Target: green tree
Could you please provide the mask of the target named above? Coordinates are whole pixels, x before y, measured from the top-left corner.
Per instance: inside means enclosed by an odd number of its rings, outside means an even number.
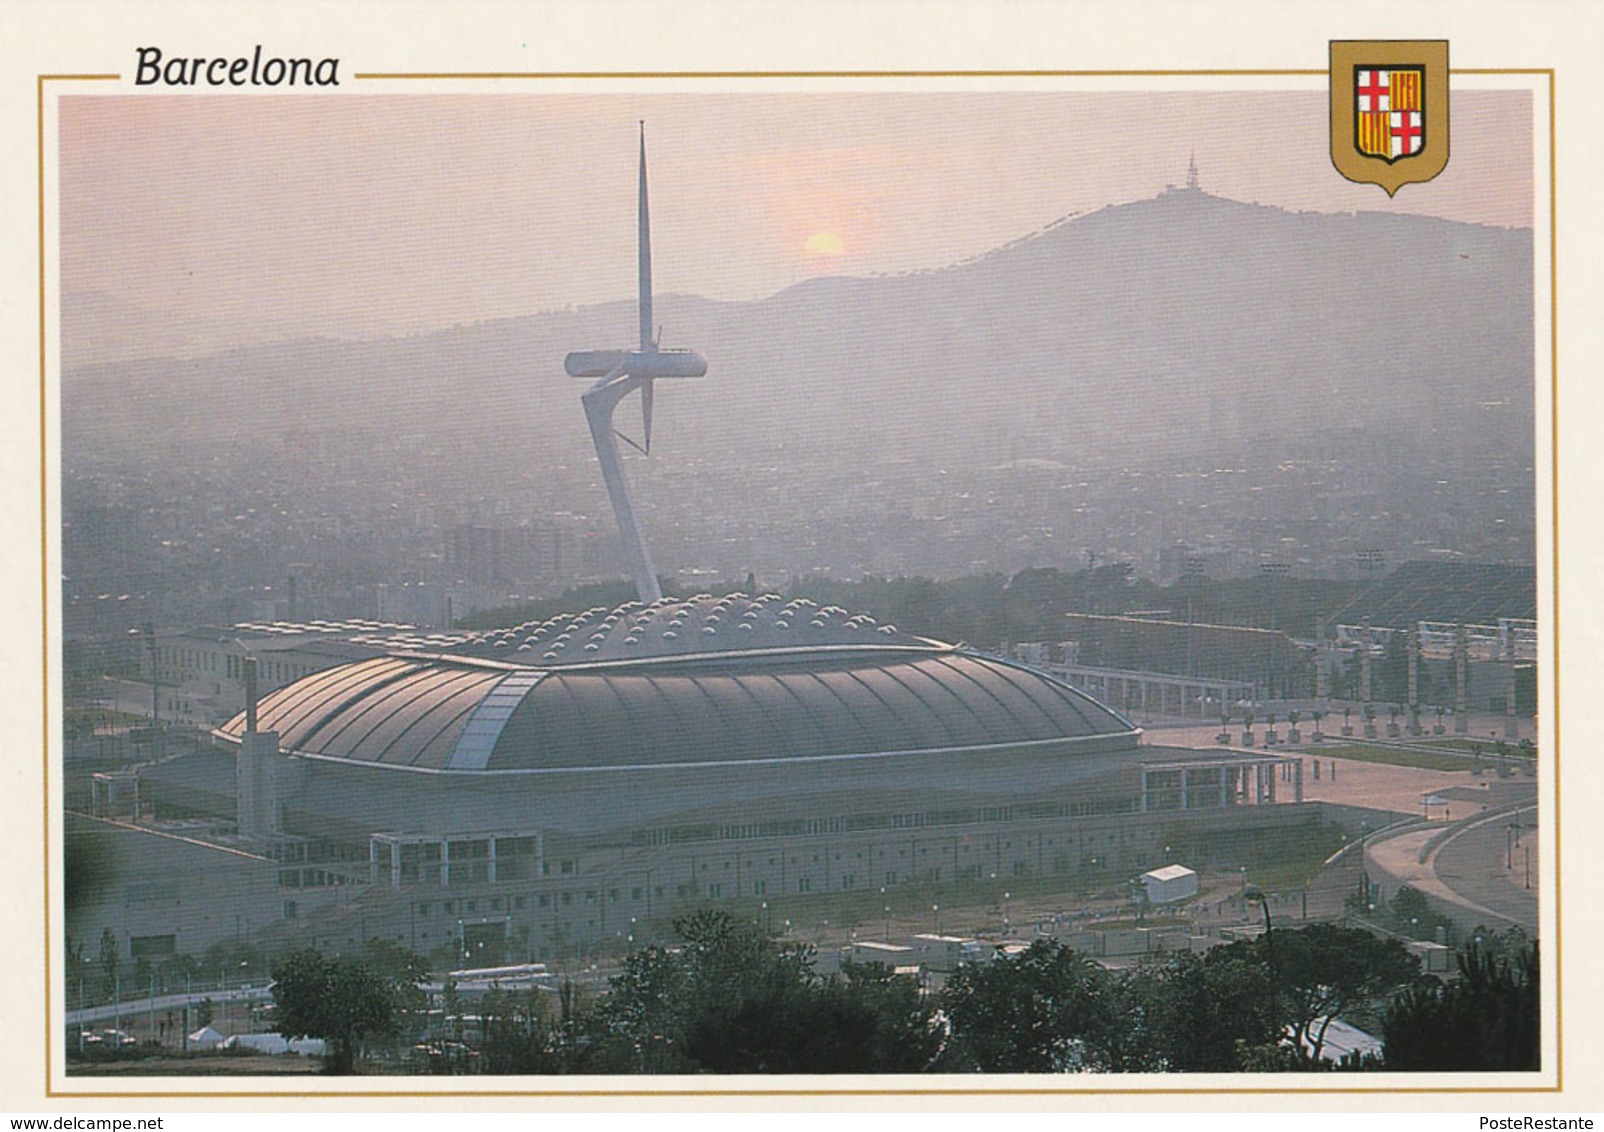
[[[780,947],[754,926],[738,922],[721,911],[699,910],[675,922],[675,930],[685,943],[674,951],[654,947],[630,957],[621,976],[615,980],[603,1013],[617,1055],[618,1038],[627,1044],[627,1056],[645,1072],[682,1071],[728,1073],[801,1072],[798,1021],[813,972],[811,954],[806,948]]]
[[[913,981],[880,968],[852,968],[842,975],[821,976],[814,968],[811,949],[779,945],[758,928],[717,911],[702,910],[678,920],[674,927],[683,943],[676,948],[651,947],[629,955],[601,1007],[586,1020],[584,1050],[576,1050],[574,1064],[584,1072],[689,1073],[762,1073],[911,1072],[927,1068],[940,1042],[932,1004],[921,997]]]
[[[1403,698],[1407,677],[1407,652],[1403,633],[1394,633],[1387,640],[1381,656],[1372,660],[1372,696],[1378,700],[1393,700]]]
[[[1038,940],[1017,957],[997,959],[985,965],[962,965],[947,982],[941,999],[952,1029],[941,1066],[949,1071],[1054,1073],[1084,1071],[1123,1071],[1147,1067],[1135,1041],[1136,1019],[1125,1008],[1126,1000],[1116,979],[1085,956],[1054,941]]]
[[[605,1066],[598,1071],[645,1073],[695,1072],[697,1067],[685,1041],[686,1012],[694,1008],[695,989],[692,974],[683,954],[655,945],[635,952],[625,959],[621,973],[610,981],[610,992],[602,1012],[603,1041],[596,1047],[594,1057]]]
[[[1254,940],[1226,945],[1216,950],[1220,961],[1236,959],[1263,964],[1267,968],[1278,1017],[1290,1032],[1293,1049],[1305,1066],[1319,1061],[1328,1027],[1335,1018],[1389,996],[1419,978],[1419,962],[1396,940],[1384,940],[1363,929],[1317,923],[1298,930],[1275,930]]]
[[[325,1071],[336,1075],[353,1073],[357,1048],[365,1038],[394,1032],[397,1008],[402,999],[403,979],[380,974],[365,962],[340,958],[330,959],[311,949],[291,951],[274,967],[274,997],[280,1030],[287,1037],[321,1037],[327,1044]]]
[[[107,998],[112,997],[116,990],[120,951],[119,943],[115,934],[110,927],[104,927],[100,937],[98,954],[104,981],[104,993]]]
[[[192,981],[202,976],[204,970],[197,959],[186,953],[179,953],[166,960],[162,966],[162,978],[175,988],[183,986],[187,980]]]
[[[1134,969],[1126,979],[1146,1021],[1145,1038],[1158,1069],[1173,1072],[1243,1072],[1253,1051],[1277,1045],[1279,1024],[1267,966],[1253,960],[1221,954],[1218,950],[1203,957],[1184,952],[1164,956]]]
[[[454,1039],[460,1041],[463,1035],[462,1026],[462,1000],[457,981],[449,975],[444,980],[441,997],[444,1023],[448,1031]]]
[[[478,1006],[481,1018],[480,1055],[475,1067],[481,1072],[494,1075],[534,1074],[558,1072],[564,1068],[560,1034],[547,1002],[538,991],[505,992],[494,989],[484,995]]]
[[[1390,903],[1389,909],[1393,928],[1400,933],[1406,933],[1417,940],[1433,937],[1439,928],[1451,928],[1452,922],[1449,918],[1433,911],[1424,893],[1407,885],[1400,887]]]
[[[229,939],[219,941],[207,949],[201,959],[200,971],[207,977],[236,983],[245,976],[265,969],[263,953],[256,945],[247,941]]]
[[[935,1007],[913,978],[897,974],[885,964],[847,964],[841,977],[828,980],[824,989],[832,1024],[818,1031],[829,1036],[841,1052],[844,1072],[912,1073],[931,1070],[943,1042],[943,1032],[937,1023]]]
[[[398,1004],[405,1009],[414,1010],[423,1008],[427,1000],[420,986],[429,978],[429,968],[426,960],[416,952],[391,941],[376,937],[365,942],[363,949],[363,960],[378,976],[393,981],[401,997]]]
[[[1501,954],[1473,943],[1458,954],[1459,979],[1413,987],[1400,994],[1386,1014],[1383,1029],[1383,1063],[1387,1070],[1415,1072],[1451,1071],[1466,1072],[1533,1071],[1540,1069],[1541,998],[1538,949],[1534,940],[1514,955]]]

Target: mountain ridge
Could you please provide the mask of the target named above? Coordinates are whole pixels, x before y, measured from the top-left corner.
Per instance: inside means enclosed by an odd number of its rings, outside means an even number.
[[[711,362],[708,378],[659,391],[660,445],[683,452],[796,445],[909,452],[936,439],[968,444],[978,433],[1064,434],[1098,450],[1116,451],[1110,431],[1142,444],[1192,429],[1234,439],[1266,426],[1296,432],[1318,416],[1359,426],[1421,419],[1474,428],[1470,407],[1491,397],[1533,398],[1532,232],[1401,214],[1297,212],[1174,188],[1154,197],[1078,214],[955,265],[897,276],[818,276],[751,303],[662,294],[655,300],[666,346],[693,345]],[[584,447],[579,385],[561,374],[565,352],[631,341],[634,304],[615,302],[469,324],[402,338],[284,340],[191,358],[152,358],[67,369],[63,379],[63,436],[68,449],[91,442],[127,452],[143,429],[245,436],[304,428],[428,434],[517,454],[531,444],[570,452]],[[63,337],[79,333],[63,314]]]

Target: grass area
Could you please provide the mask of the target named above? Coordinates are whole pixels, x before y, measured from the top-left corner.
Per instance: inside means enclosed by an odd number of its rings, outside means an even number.
[[[281,1055],[237,1054],[227,1051],[182,1054],[175,1051],[133,1058],[110,1058],[95,1061],[68,1059],[66,1074],[73,1077],[140,1076],[299,1076],[320,1073],[323,1059],[293,1054]]]
[[[1471,769],[1475,763],[1466,754],[1356,745],[1324,746],[1317,751],[1308,748],[1304,753],[1317,756],[1443,771],[1462,771]],[[1493,766],[1493,760],[1486,759],[1483,766],[1490,770]]]
[[[1106,911],[1130,905],[1129,878],[1165,863],[1156,853],[1150,861],[1132,861],[1126,869],[1100,869],[1096,873],[1016,876],[996,879],[933,882],[929,877],[886,889],[884,896],[876,889],[767,897],[726,900],[710,904],[739,919],[752,921],[782,936],[788,920],[792,939],[842,938],[855,927],[869,939],[933,931],[938,920],[944,933],[1000,932],[1006,912],[1015,932],[1027,932],[1041,914],[1090,907]],[[1169,832],[1163,840],[1174,848],[1170,858],[1199,869],[1206,889],[1236,890],[1245,864],[1246,879],[1271,892],[1296,892],[1310,887],[1328,856],[1345,843],[1341,829],[1332,823],[1263,837],[1238,838],[1226,831],[1213,831],[1199,838],[1180,828]],[[666,941],[673,933],[667,922],[638,925],[637,940]],[[1165,921],[1162,909],[1148,913],[1149,926]]]
[[[933,881],[927,878],[888,888],[883,898],[878,890],[855,890],[814,894],[772,896],[765,899],[746,897],[716,904],[737,918],[753,920],[779,933],[787,919],[794,930],[811,932],[823,926],[872,928],[889,918],[895,923],[912,920],[928,922],[920,930],[932,930],[938,905],[944,930],[962,923],[970,927],[989,915],[1001,926],[1005,892],[1014,910],[1050,898],[1077,905],[1101,898],[1114,898],[1124,894],[1123,876],[1105,875],[1083,878],[1071,875],[1001,877],[996,881]]]
[[[1499,741],[1495,739],[1482,739],[1467,737],[1454,736],[1452,737],[1428,737],[1421,740],[1435,746],[1470,752],[1479,750],[1484,756],[1493,756],[1499,754]],[[1512,758],[1527,759],[1535,757],[1535,747],[1523,747],[1520,741],[1504,741],[1504,754]]]
[[[1309,887],[1319,873],[1325,859],[1342,846],[1343,842],[1339,837],[1331,841],[1307,847],[1303,850],[1262,860],[1249,866],[1247,873],[1249,880],[1267,891],[1276,892],[1298,891]]]

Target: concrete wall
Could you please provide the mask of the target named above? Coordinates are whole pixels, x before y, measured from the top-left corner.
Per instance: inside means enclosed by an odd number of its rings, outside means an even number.
[[[258,931],[284,916],[286,898],[296,902],[296,914],[307,914],[343,895],[334,890],[281,890],[277,883],[278,863],[256,854],[207,844],[199,840],[71,814],[64,834],[69,882],[66,903],[66,931],[74,941],[82,941],[86,957],[95,958],[102,931],[109,928],[118,940],[122,958],[133,960],[136,940],[144,947],[159,947],[168,936],[174,953],[198,956],[214,944],[226,940],[250,940]]]

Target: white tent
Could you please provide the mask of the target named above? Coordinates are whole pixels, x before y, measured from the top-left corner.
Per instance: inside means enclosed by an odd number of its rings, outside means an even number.
[[[226,1040],[224,1035],[208,1025],[190,1034],[187,1039],[190,1048],[209,1049],[217,1049],[222,1048]]]
[[[310,1038],[288,1039],[277,1033],[236,1034],[226,1040],[226,1049],[249,1049],[256,1052],[270,1054],[295,1053],[304,1056],[323,1056],[326,1051],[326,1042],[322,1039]]]

